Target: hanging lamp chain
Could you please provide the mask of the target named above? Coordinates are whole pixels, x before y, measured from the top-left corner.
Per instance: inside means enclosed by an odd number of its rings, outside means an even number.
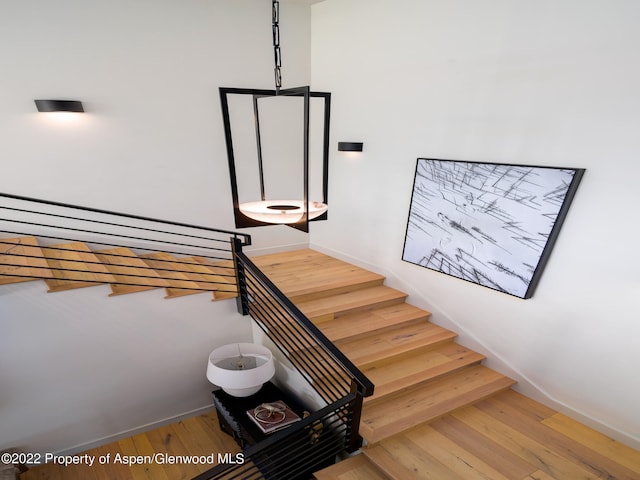
[[[278,93],[282,85],[281,64],[280,34],[279,29],[279,0],[272,0],[272,31],[274,55],[274,72],[276,92]]]

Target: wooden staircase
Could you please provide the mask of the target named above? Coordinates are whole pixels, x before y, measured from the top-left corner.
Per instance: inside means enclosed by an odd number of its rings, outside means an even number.
[[[429,322],[430,313],[405,303],[407,295],[384,285],[384,277],[311,250],[301,250],[252,258],[253,262],[375,383],[375,394],[364,401],[360,431],[366,443],[360,453],[314,475],[318,480],[495,479],[568,479],[613,478],[640,479],[640,454],[510,389],[514,381],[482,364],[484,356],[457,343],[455,333]]]
[[[165,288],[165,299],[210,292],[214,301],[238,296],[232,260],[209,260],[202,257],[186,257],[178,258],[165,252],[138,254],[126,247],[96,250],[91,250],[87,244],[80,242],[40,246],[36,237],[27,236],[18,238],[2,238],[0,245],[0,285],[35,280],[44,280],[50,293],[107,284],[111,286],[110,296],[128,294],[160,288]]]
[[[510,389],[515,381],[483,365],[484,356],[456,343],[456,334],[429,321],[430,313],[406,303],[406,294],[384,285],[384,277],[311,250],[301,250],[252,258],[258,266],[375,384],[375,394],[364,401],[360,431],[366,443],[360,453],[315,474],[316,480],[499,479],[562,480],[602,478],[640,480],[640,453]],[[212,262],[200,257],[177,258],[163,252],[140,255],[129,249],[91,250],[86,244],[78,243],[41,247],[34,237],[3,239],[0,245],[0,285],[43,279],[51,292],[109,283],[113,296],[164,287],[167,299],[209,290],[212,281],[228,289],[224,292],[213,292],[213,300],[236,296],[235,280],[229,275],[230,261]]]

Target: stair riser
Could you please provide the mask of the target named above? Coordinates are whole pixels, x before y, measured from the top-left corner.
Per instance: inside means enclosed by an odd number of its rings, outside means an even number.
[[[361,436],[371,445],[378,443],[419,425],[433,421],[455,410],[475,403],[510,388],[515,382],[505,377],[474,389],[464,395],[452,398],[445,402],[437,402],[426,414],[410,405],[399,406],[399,411],[410,411],[412,416],[404,416],[382,426],[374,426],[368,422],[370,410],[384,403],[382,402],[372,405],[366,405],[363,409],[360,431]],[[397,398],[397,394],[388,397],[387,401]]]
[[[320,472],[313,473],[316,480],[388,480],[387,476],[379,470],[377,466],[370,462],[363,453],[355,456],[334,465]]]
[[[383,353],[373,352],[369,354],[364,354],[358,355],[349,353],[349,349],[347,345],[342,345],[342,342],[336,342],[336,344],[356,365],[360,370],[364,370],[373,367],[377,365],[395,361],[408,355],[412,355],[419,352],[436,348],[444,344],[451,342],[455,339],[456,334],[452,332],[443,332],[442,334],[431,338],[426,344],[423,340],[417,340],[414,342],[409,342],[403,345],[391,353]]]
[[[178,298],[186,296],[199,294],[206,293],[210,293],[203,290],[192,290],[172,288],[166,288],[165,290],[166,292],[165,299],[169,299]]]
[[[364,339],[368,337],[391,332],[396,328],[422,324],[428,321],[429,315],[424,315],[424,316],[408,320],[392,325],[382,326],[368,330],[362,329],[355,333],[353,332],[339,332],[336,334],[325,332],[325,328],[326,322],[320,322],[318,325],[326,336],[334,343],[341,342],[350,342]],[[339,316],[335,321],[349,321]]]
[[[53,274],[54,279],[45,280],[49,292],[56,292],[99,285],[101,283],[108,283],[114,279],[108,270],[86,244],[79,242],[55,245],[43,248],[42,251]]]
[[[343,310],[337,312],[333,315],[337,319],[350,313],[361,312],[377,309],[399,304],[404,303],[406,299],[406,296],[401,298],[395,298],[374,303]]]
[[[399,379],[395,382],[384,386],[384,389],[377,387],[374,396],[368,397],[364,399],[364,405],[373,405],[383,401],[389,397],[401,391],[414,386],[423,385],[436,381],[445,377],[456,373],[466,368],[478,365],[482,362],[483,357],[474,357],[466,361],[456,362],[448,365],[446,370],[441,370],[431,374],[427,373],[422,376],[417,376],[412,379]]]
[[[397,462],[384,448],[370,445],[365,448],[362,451],[369,461],[389,480],[407,480],[412,473],[398,467]]]
[[[327,289],[291,296],[289,298],[294,304],[325,298],[332,296],[364,289],[382,285],[384,280],[385,279],[379,279],[377,280],[373,280],[340,287]]]
[[[129,248],[115,248],[113,249],[99,250],[94,252],[96,256],[106,267],[115,278],[115,283],[111,283],[112,296],[122,295],[151,290],[168,286],[169,282],[161,277],[155,270],[151,268]],[[143,286],[127,285],[127,283],[143,285]]]
[[[0,285],[15,283],[26,282],[40,279],[53,278],[53,274],[50,270],[43,253],[35,237],[23,237],[19,238],[0,238]]]
[[[337,306],[334,311],[320,314],[307,314],[304,310],[304,305],[302,306],[302,310],[309,319],[320,326],[321,323],[328,321],[335,320],[347,315],[358,312],[362,312],[399,304],[404,302],[405,297],[393,298],[380,300],[373,303],[356,303],[349,305]]]

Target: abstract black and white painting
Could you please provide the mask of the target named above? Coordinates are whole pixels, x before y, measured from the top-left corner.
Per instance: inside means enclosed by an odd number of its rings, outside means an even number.
[[[579,183],[584,173],[583,169],[501,164],[418,158],[402,260],[522,298],[531,298]]]

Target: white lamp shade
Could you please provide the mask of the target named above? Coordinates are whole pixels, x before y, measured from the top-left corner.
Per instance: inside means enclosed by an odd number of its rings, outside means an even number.
[[[264,346],[250,343],[238,343],[227,345],[217,348],[210,354],[207,369],[207,379],[212,383],[220,387],[228,394],[238,397],[246,397],[259,391],[263,384],[271,379],[276,372],[272,352]]]
[[[258,221],[277,224],[292,224],[300,222],[304,214],[304,200],[263,200],[265,201],[246,202],[239,205],[240,211],[246,216]],[[308,205],[308,219],[311,220],[321,215],[328,210],[328,206],[324,203],[310,201]]]

